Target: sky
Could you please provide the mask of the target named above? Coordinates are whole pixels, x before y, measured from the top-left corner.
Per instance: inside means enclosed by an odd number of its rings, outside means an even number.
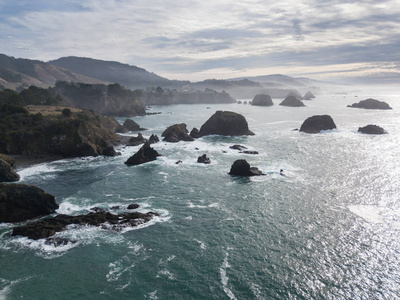
[[[198,81],[211,78],[222,79],[278,74],[324,80],[333,80],[345,82],[400,82],[400,0],[366,0],[362,1],[340,0],[214,0],[210,1],[188,0],[41,0],[0,0],[0,53],[15,57],[47,61],[66,56],[86,57],[131,64],[170,79]]]

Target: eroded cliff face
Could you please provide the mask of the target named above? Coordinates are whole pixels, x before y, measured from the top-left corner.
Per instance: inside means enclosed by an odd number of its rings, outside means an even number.
[[[53,114],[44,115],[40,113],[30,114],[24,114],[20,113],[3,116],[0,121],[0,152],[8,154],[23,154],[27,155],[46,154],[60,155],[64,157],[95,156],[110,153],[109,147],[118,142],[120,138],[115,132],[118,123],[115,119],[102,116],[91,111],[83,111],[75,112],[69,114],[64,114],[60,112]],[[61,110],[59,107],[54,109]]]

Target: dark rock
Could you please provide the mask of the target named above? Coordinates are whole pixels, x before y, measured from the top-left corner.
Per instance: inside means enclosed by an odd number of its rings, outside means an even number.
[[[146,141],[141,133],[140,134],[139,132],[137,137],[131,137],[128,142],[127,145],[128,146],[137,146],[141,144],[144,144],[145,142]]]
[[[303,96],[303,100],[310,100],[316,97],[309,91]]]
[[[254,106],[273,106],[273,102],[270,96],[265,94],[257,94],[253,99],[251,104]]]
[[[235,145],[228,147],[231,149],[242,151],[243,150],[248,148],[246,147],[241,145],[235,144]]]
[[[238,102],[237,100],[237,104],[242,104],[242,101],[239,100]]]
[[[370,98],[369,99],[363,100],[357,103],[351,104],[353,105],[348,105],[347,107],[357,108],[374,109],[388,110],[393,109],[385,102],[381,101]]]
[[[127,128],[121,125],[120,125],[116,127],[115,132],[120,133],[128,133],[129,131]]]
[[[149,142],[145,142],[145,144],[139,149],[137,153],[136,153],[128,159],[125,163],[125,164],[130,165],[137,165],[145,163],[156,160],[157,156],[161,156],[157,151],[150,147],[150,143]]]
[[[95,212],[102,212],[106,211],[102,208],[98,207],[94,207],[89,209]]]
[[[331,130],[336,128],[336,126],[332,118],[328,115],[316,115],[306,119],[303,123],[300,128],[300,131],[308,133],[319,133],[320,131],[327,130]]]
[[[21,178],[20,177],[14,170],[10,164],[4,160],[0,158],[0,182],[12,182],[17,181]]]
[[[139,208],[139,204],[131,204],[126,208],[129,209],[138,209]]]
[[[199,133],[200,137],[208,135],[219,135],[230,136],[251,135],[255,134],[249,130],[247,120],[241,115],[233,112],[227,111],[217,111],[214,115],[209,118],[201,127]]]
[[[131,119],[126,119],[123,124],[122,126],[128,130],[129,131],[136,131],[145,130],[145,129],[140,127],[140,125],[136,123],[136,122]]]
[[[56,202],[54,196],[47,193],[38,187],[24,184],[12,184],[0,183],[0,222],[20,222],[54,213],[55,211],[59,207]]]
[[[200,138],[201,136],[199,134],[199,130],[197,128],[193,128],[190,133],[190,136],[194,138]]]
[[[125,228],[139,225],[148,222],[155,216],[159,216],[159,214],[153,212],[143,213],[136,212],[130,213],[125,213],[117,215],[102,211],[103,212],[95,212],[84,215],[73,216],[63,215],[58,215],[55,217],[28,224],[24,226],[14,228],[12,234],[14,236],[25,236],[34,240],[46,238],[52,236],[58,232],[63,231],[67,226],[72,224],[86,226],[88,225],[93,226],[100,226],[100,225],[106,229],[110,229],[119,231]]]
[[[194,140],[188,133],[185,122],[180,124],[175,124],[170,126],[163,132],[161,136],[164,137],[163,141],[172,142],[178,142],[182,140],[185,141],[192,141]]]
[[[45,242],[46,245],[51,245],[55,247],[61,246],[65,246],[71,243],[72,244],[74,244],[78,242],[74,240],[65,239],[67,238],[63,238],[57,237],[59,238],[48,238]]]
[[[198,158],[197,162],[199,163],[210,164],[211,162],[210,158],[207,157],[206,154],[201,155],[203,156],[198,157]]]
[[[176,164],[181,164],[182,162],[182,160],[179,160],[174,163]]]
[[[5,161],[9,164],[10,164],[11,167],[15,167],[16,163],[16,160],[13,158],[5,154],[0,153],[0,159],[4,160]]]
[[[358,132],[364,133],[367,134],[387,134],[387,131],[382,128],[382,127],[375,125],[366,125],[368,126],[358,128]]]
[[[117,156],[121,154],[120,152],[116,152],[113,146],[110,146],[103,148],[102,153],[102,155],[107,156]]]
[[[111,210],[119,210],[120,208],[120,206],[113,206],[112,205]]]
[[[246,101],[244,101],[243,104],[246,105],[249,103]]]
[[[159,139],[157,135],[152,134],[149,139],[149,143],[151,144],[158,143],[159,141]]]
[[[286,97],[279,105],[284,106],[297,107],[301,107],[305,106],[303,102],[301,101],[296,97],[292,95],[290,95]]]
[[[253,176],[264,175],[258,168],[254,167],[250,167],[249,163],[245,160],[244,159],[240,159],[235,161],[231,167],[229,174],[228,172],[229,175],[244,176]]]
[[[239,152],[241,153],[255,155],[259,154],[259,152],[252,150],[247,150]]]

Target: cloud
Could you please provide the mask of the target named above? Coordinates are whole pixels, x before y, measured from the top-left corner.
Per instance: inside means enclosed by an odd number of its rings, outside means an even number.
[[[7,34],[0,35],[0,52],[11,56],[48,60],[69,55],[84,56],[127,63],[140,66],[154,72],[175,77],[186,76],[189,72],[193,77],[214,72],[223,78],[223,72],[229,70],[243,74],[258,70],[279,70],[288,75],[293,66],[310,67],[343,65],[356,63],[371,64],[383,62],[399,62],[400,20],[400,7],[397,0],[372,0],[360,2],[341,0],[287,0],[283,2],[264,0],[230,1],[216,0],[209,2],[190,0],[175,0],[168,2],[157,0],[126,0],[102,1],[98,0],[72,1],[61,0],[56,2],[50,0],[30,1],[17,0],[11,1],[0,1],[0,31]]]

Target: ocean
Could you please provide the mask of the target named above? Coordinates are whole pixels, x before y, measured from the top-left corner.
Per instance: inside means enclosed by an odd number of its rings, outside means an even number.
[[[121,232],[87,226],[81,227],[72,226],[57,235],[75,241],[61,246],[48,245],[42,240],[34,241],[11,235],[13,224],[0,224],[0,299],[399,299],[400,293],[400,93],[382,91],[368,92],[360,90],[355,92],[319,95],[311,101],[304,101],[306,107],[295,108],[278,106],[282,99],[274,99],[273,107],[259,107],[241,104],[210,104],[154,106],[149,111],[162,113],[132,118],[147,130],[142,132],[146,138],[155,133],[159,136],[168,126],[185,122],[189,130],[200,127],[216,110],[230,110],[244,115],[254,136],[233,137],[207,136],[192,142],[167,143],[161,141],[153,146],[162,156],[153,162],[138,166],[127,166],[123,163],[141,147],[117,147],[123,155],[115,157],[91,157],[67,159],[41,164],[19,170],[21,182],[35,185],[54,195],[60,206],[57,212],[70,215],[87,214],[93,206],[115,212],[112,208],[119,205],[117,212],[123,212],[130,203],[139,203],[141,212],[155,211],[161,215],[150,222]],[[328,113],[337,125],[337,129],[316,134],[308,134],[296,131],[307,117]],[[228,175],[232,163],[238,159],[244,159],[264,172],[265,176],[242,178]],[[370,97],[387,102],[394,110],[369,110],[345,107]],[[385,135],[367,135],[358,133],[357,128],[370,124],[379,125],[389,132]],[[244,154],[228,147],[238,143],[260,153],[256,155]],[[196,159],[204,153],[212,160],[210,165],[199,164]],[[285,176],[278,174],[281,168]],[[121,123],[126,119],[116,118]]]

